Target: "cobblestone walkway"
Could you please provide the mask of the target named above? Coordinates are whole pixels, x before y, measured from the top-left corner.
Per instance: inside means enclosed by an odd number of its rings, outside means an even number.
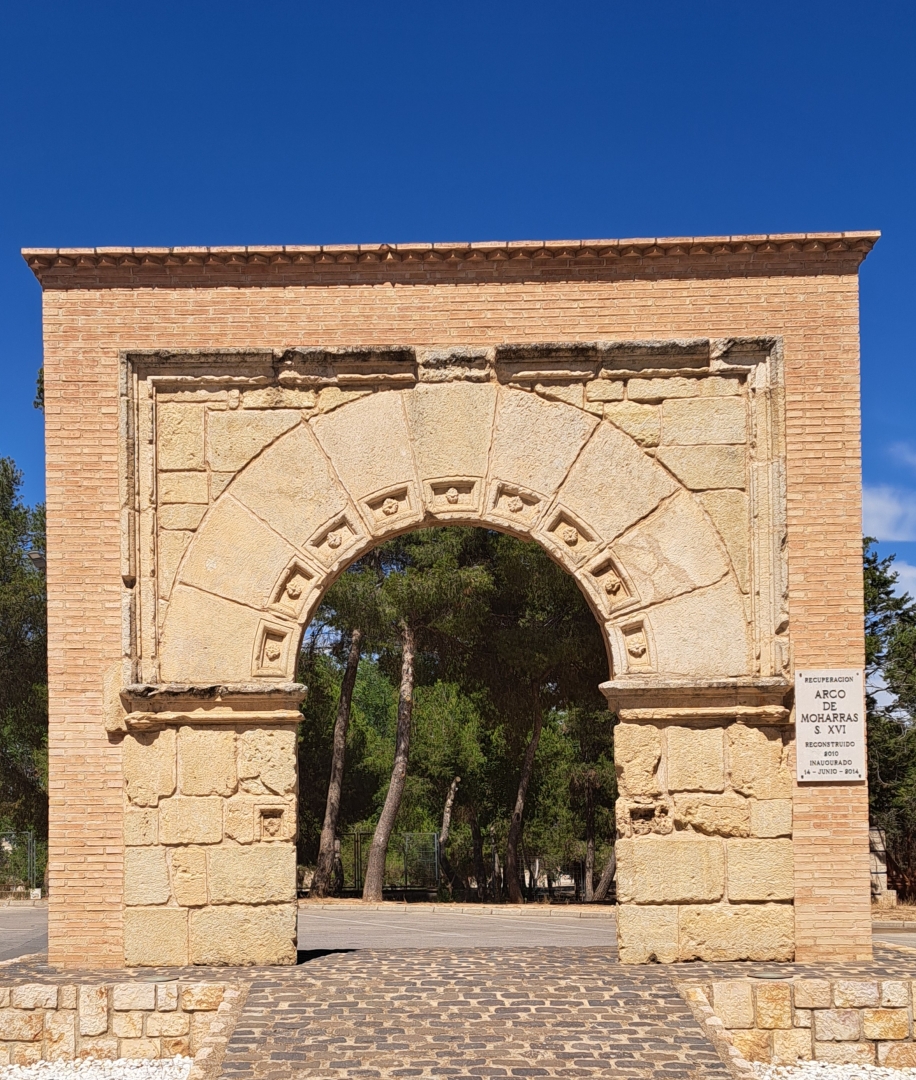
[[[269,977],[253,980],[244,1011],[226,1050],[222,1071],[227,1080],[290,1080],[294,1077],[349,1078],[448,1078],[523,1077],[729,1078],[729,1073],[662,968],[620,967],[612,950],[589,948],[470,949],[466,950],[367,950],[323,955],[281,976],[274,968]]]

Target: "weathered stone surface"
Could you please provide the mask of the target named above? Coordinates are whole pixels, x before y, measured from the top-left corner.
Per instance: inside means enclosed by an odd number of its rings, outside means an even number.
[[[261,904],[295,900],[295,848],[288,843],[246,847],[226,846],[211,849],[208,854],[209,864],[209,891],[211,904]]]
[[[112,988],[112,1008],[116,1011],[151,1010],[155,1008],[156,986],[150,983],[134,982],[115,984]]]
[[[726,843],[729,900],[739,902],[793,899],[794,894],[793,842],[788,839],[732,839]]]
[[[172,472],[159,475],[157,489],[158,501],[161,505],[172,504],[207,504],[209,499],[207,476],[206,472]]]
[[[770,1063],[772,1055],[772,1034],[768,1031],[751,1029],[729,1031],[730,1040],[742,1056],[749,1061],[757,1061]]]
[[[280,795],[292,792],[296,789],[296,732],[291,729],[271,728],[267,729],[253,729],[240,733],[238,743],[238,775],[244,790],[251,793],[270,793]]]
[[[738,723],[731,725],[727,730],[728,761],[732,785],[740,793],[763,800],[792,799],[793,776],[788,767],[788,758],[783,729],[773,727],[754,727]]]
[[[654,795],[660,792],[656,772],[661,756],[661,738],[658,728],[651,725],[620,723],[614,730],[614,756],[621,793],[628,796]]]
[[[177,982],[170,982],[156,984],[156,1006],[158,1011],[163,1012],[171,1011],[177,1009],[178,1001],[178,986]]]
[[[749,563],[750,539],[747,495],[743,491],[723,489],[700,492],[695,496],[710,516],[726,547],[742,590],[747,593],[749,586]]]
[[[66,984],[59,987],[58,1008],[61,1009],[74,1010],[77,1006],[77,986],[70,984]]]
[[[78,993],[78,1006],[79,1032],[80,1036],[97,1036],[104,1035],[108,1028],[108,986],[94,986],[80,985]]]
[[[630,904],[619,906],[617,921],[618,951],[621,962],[634,964],[651,962],[670,963],[677,959],[678,947],[678,915],[676,907],[641,907]]]
[[[111,1024],[111,1033],[119,1038],[137,1038],[143,1036],[143,1025],[144,1013],[139,1011],[115,1013],[112,1017]]]
[[[673,445],[741,444],[746,440],[747,408],[742,396],[672,399],[666,400],[661,407],[662,423],[662,444]]]
[[[58,986],[51,984],[25,984],[11,988],[10,1003],[14,1008],[29,1009],[56,1009],[58,1005]]]
[[[603,539],[612,540],[649,513],[665,498],[674,493],[676,487],[668,474],[629,437],[610,424],[602,421],[577,457],[559,491],[557,498],[596,530]],[[628,494],[624,500],[619,497],[620,490],[626,490]]]
[[[780,799],[766,800],[752,799],[747,802],[750,813],[751,834],[756,837],[765,838],[771,838],[791,836],[792,830],[792,803],[790,799]]]
[[[878,1064],[883,1067],[900,1069],[909,1068],[916,1068],[916,1043],[910,1042],[905,1043],[895,1042],[879,1043],[877,1049]]]
[[[487,463],[497,392],[494,384],[457,381],[443,384],[420,384],[405,399],[419,475],[421,479],[464,476],[483,477],[487,474]]]
[[[909,984],[904,981],[883,981],[880,985],[880,1004],[884,1007],[908,1007],[910,1002]]]
[[[829,979],[811,979],[805,978],[793,980],[794,1001],[796,1008],[815,1009],[821,1009],[830,1008],[832,1004],[832,993]]]
[[[815,1060],[828,1062],[836,1064],[875,1064],[875,1044],[871,1042],[854,1042],[850,1041],[836,1042],[829,1042],[815,1041]]]
[[[159,834],[161,843],[166,845],[189,844],[208,844],[221,842],[223,830],[223,800],[217,795],[197,797],[180,795],[161,801],[160,806]]]
[[[810,1030],[797,1029],[791,1030],[773,1030],[773,1048],[772,1063],[793,1065],[798,1060],[810,1060],[814,1057]]]
[[[167,504],[160,507],[158,513],[158,521],[160,529],[167,530],[196,530],[206,512],[206,506],[199,504]]]
[[[730,979],[722,982],[713,982],[711,1005],[715,1014],[723,1023],[726,1028],[749,1028],[754,1026],[754,1013],[751,980]]]
[[[139,848],[126,848],[124,858],[124,903],[130,906],[151,905],[167,903],[171,896],[164,849],[160,847],[143,847]]]
[[[236,765],[236,732],[204,727],[185,726],[180,729],[179,744],[179,790],[184,795],[206,796],[211,795],[230,796],[236,789],[238,780]]]
[[[172,588],[179,565],[194,535],[192,531],[177,531],[165,530],[160,533],[157,546],[157,568],[158,590],[159,596],[164,599],[168,598]]]
[[[188,1016],[183,1013],[175,1011],[164,1013],[153,1013],[147,1017],[146,1026],[146,1034],[150,1037],[174,1037],[187,1035],[190,1030],[190,1022]]]
[[[160,470],[201,470],[205,468],[204,451],[204,406],[200,404],[187,404],[170,402],[159,404],[156,417],[157,439],[157,463]]]
[[[853,1041],[861,1038],[861,1013],[855,1009],[827,1009],[814,1011],[814,1031],[816,1040]]]
[[[209,907],[192,911],[190,916],[191,962],[198,964],[294,964],[296,960],[296,925],[297,911],[295,902],[277,905]]]
[[[651,622],[657,669],[674,675],[708,677],[745,675],[749,668],[749,631],[743,599],[734,579],[729,577],[711,586],[678,596],[663,602],[651,610]]]
[[[250,844],[260,840],[291,840],[295,838],[295,807],[292,799],[268,796],[246,795],[236,795],[225,802],[225,836],[242,844]],[[271,835],[264,835],[262,816],[264,811],[273,814],[278,812],[281,816],[275,832]]]
[[[586,401],[591,402],[615,402],[622,401],[624,396],[624,382],[620,380],[596,379],[586,384]]]
[[[760,904],[756,905],[720,905],[684,906],[679,909],[679,960],[792,960],[794,953],[794,910],[790,904]]]
[[[880,991],[878,982],[874,980],[860,979],[836,979],[833,984],[833,1003],[840,1008],[851,1008],[878,1007],[880,1000]]]
[[[793,1014],[793,1026],[800,1028],[804,1028],[809,1029],[813,1027],[813,1010],[809,1009],[803,1009],[795,1007]]]
[[[755,985],[756,1026],[763,1029],[771,1029],[776,1028],[787,1029],[792,1027],[792,1003],[791,986],[788,982]]]
[[[750,834],[750,814],[748,801],[730,792],[720,795],[706,795],[680,794],[675,796],[675,824],[677,828],[690,828],[705,835],[734,836],[744,837]]]
[[[71,1060],[75,1057],[76,1041],[76,1012],[69,1010],[61,1010],[46,1014],[44,1028],[45,1053],[46,1060]]]
[[[657,407],[628,401],[612,401],[604,407],[604,418],[634,439],[642,447],[653,447],[658,445],[660,436],[660,413]]]
[[[565,383],[559,382],[555,383],[537,383],[534,388],[536,393],[548,399],[567,403],[581,409],[585,405],[584,392],[584,386],[579,382]]]
[[[178,583],[172,591],[162,633],[161,678],[165,681],[211,683],[215,680],[235,681],[251,678],[253,645],[262,616],[255,610]]]
[[[219,984],[209,983],[198,983],[181,987],[180,998],[181,1008],[187,1012],[216,1010],[222,1002],[225,994],[225,987]]]
[[[210,467],[217,471],[238,471],[260,451],[301,421],[301,413],[293,410],[256,411],[252,410],[231,410],[223,412],[210,411],[207,424],[207,457]]]
[[[10,1064],[24,1066],[37,1064],[42,1058],[42,1047],[40,1042],[28,1043],[24,1042],[18,1043],[13,1042],[8,1044],[7,1056]]]
[[[871,1009],[865,1008],[863,1012],[862,1021],[862,1032],[865,1039],[886,1040],[900,1040],[910,1038],[910,1023],[908,1010],[904,1008],[881,1008]]]
[[[139,846],[152,845],[158,843],[158,811],[152,807],[135,807],[127,806],[124,812],[124,841],[126,846]]]
[[[189,1057],[192,1055],[191,1047],[189,1038],[185,1036],[177,1037],[165,1037],[161,1038],[162,1057],[173,1057],[178,1055]]]
[[[694,728],[671,726],[666,729],[667,752],[666,757],[668,791],[695,791],[722,792],[725,786],[725,770],[723,732],[720,727],[704,728]]]
[[[626,904],[692,903],[719,900],[724,893],[725,869],[723,842],[717,839],[680,836],[671,838],[651,837],[618,840],[616,845],[618,902]]]
[[[119,1040],[119,1056],[126,1059],[157,1059],[160,1055],[160,1044],[158,1039],[141,1038],[131,1039]]]
[[[119,1042],[117,1038],[108,1036],[93,1038],[80,1038],[78,1058],[93,1058],[105,1060],[113,1060],[119,1057]]]
[[[231,489],[232,496],[247,506],[261,519],[299,548],[304,549],[309,538],[324,524],[343,512],[348,506],[347,495],[334,475],[328,460],[308,426],[302,425],[284,435],[240,472]]]
[[[188,964],[188,912],[185,908],[137,908],[127,909],[124,914],[125,962],[127,966],[182,966]]]
[[[155,732],[132,733],[125,736],[122,745],[122,760],[126,791],[130,801],[140,806],[157,807],[160,798],[171,795],[175,791],[176,775],[176,733],[173,728]]]
[[[642,379],[636,378],[627,380],[627,398],[632,401],[652,401],[659,402],[669,399],[700,397],[713,397],[737,394],[741,392],[741,383],[737,377],[723,376],[706,376],[697,378],[683,378],[679,377]]]
[[[197,848],[181,848],[171,854],[171,878],[173,894],[178,904],[184,907],[197,907],[207,904],[207,860],[205,851]],[[184,1034],[184,1032],[176,1032],[173,1034]]]
[[[699,491],[714,489],[744,489],[746,485],[746,469],[744,448],[739,446],[721,445],[717,446],[661,446],[657,452],[657,458],[667,468],[690,490]]]
[[[2,1008],[0,1012],[0,1039],[27,1042],[40,1039],[42,1034],[43,1024],[43,1013],[39,1011]]]

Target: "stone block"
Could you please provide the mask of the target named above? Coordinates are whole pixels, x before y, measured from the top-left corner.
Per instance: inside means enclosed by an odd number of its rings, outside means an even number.
[[[156,987],[156,1006],[159,1011],[163,1012],[172,1011],[177,1009],[178,1001],[178,986],[177,982],[171,982],[169,983],[159,983]]]
[[[210,849],[208,874],[210,901],[214,904],[260,904],[295,900],[296,881],[295,848],[290,844],[272,844],[249,847],[228,846]]]
[[[188,964],[188,913],[185,908],[135,908],[126,910],[124,914],[124,936],[125,962],[127,966],[183,966]]]
[[[301,422],[301,413],[297,410],[278,410],[265,411],[241,410],[209,413],[207,425],[207,461],[212,470],[233,472],[238,471],[260,451],[274,441],[281,435]]]
[[[8,1052],[10,1065],[25,1066],[34,1065],[42,1060],[42,1045],[38,1042],[33,1043],[11,1043]]]
[[[839,1008],[853,1008],[878,1007],[880,1000],[880,989],[877,981],[864,979],[838,979],[833,982],[833,1004]]]
[[[160,529],[169,530],[194,531],[199,525],[208,508],[204,504],[167,504],[158,508],[158,522]]]
[[[916,1043],[910,1042],[879,1042],[877,1048],[877,1055],[878,1065],[886,1068],[905,1069],[916,1068]]]
[[[726,547],[740,585],[743,592],[747,592],[749,585],[749,551],[750,553],[748,502],[746,493],[739,490],[722,489],[701,492],[696,496],[712,520]]]
[[[76,1013],[72,1010],[60,1010],[46,1014],[44,1026],[45,1056],[46,1060],[71,1060],[75,1057],[76,1043]]]
[[[187,1012],[210,1011],[216,1010],[222,1002],[225,995],[225,986],[215,983],[198,983],[181,986],[180,997],[181,1008]]]
[[[119,1038],[138,1038],[143,1036],[143,1025],[144,1013],[139,1011],[115,1013],[112,1017],[111,1024],[111,1033]]]
[[[285,798],[265,796],[236,795],[225,802],[224,828],[226,837],[247,845],[260,840],[294,840],[296,833],[295,801],[289,797]]]
[[[4,987],[0,986],[0,1007],[5,1008],[10,1006],[11,991],[9,987]]]
[[[660,437],[660,416],[659,409],[653,405],[641,404],[630,401],[612,401],[604,407],[604,418],[634,439],[642,447],[654,447],[658,445]]]
[[[201,470],[205,468],[204,451],[204,424],[205,410],[202,404],[168,402],[159,404],[156,417],[157,449],[157,465],[160,470],[174,471],[179,470]]]
[[[192,1054],[196,1055],[201,1049],[205,1041],[210,1035],[214,1020],[215,1014],[208,1012],[196,1012],[190,1014],[191,1029],[189,1039]]]
[[[716,489],[744,489],[746,485],[746,471],[745,450],[743,446],[716,445],[710,446],[660,446],[657,452],[657,459],[690,490],[697,491]]]
[[[729,1032],[729,1039],[742,1056],[748,1061],[771,1063],[772,1056],[772,1032],[755,1029],[748,1030],[734,1030]]]
[[[183,907],[198,907],[207,904],[207,861],[205,851],[195,848],[183,848],[173,852],[171,858],[171,879],[173,892],[177,903]]]
[[[124,737],[122,745],[122,764],[127,795],[130,802],[140,806],[156,807],[160,798],[169,796],[175,791],[176,765],[176,733],[173,728],[159,731],[130,733]]]
[[[667,785],[669,791],[694,791],[723,792],[725,785],[725,769],[723,732],[721,728],[695,728],[672,726],[666,729],[667,751],[666,755]]]
[[[788,756],[783,729],[776,727],[758,727],[739,723],[728,726],[726,733],[728,760],[732,786],[742,794],[762,800],[792,799],[793,777],[788,767]]]
[[[695,446],[705,446],[713,444],[742,444],[746,441],[747,407],[743,397],[737,396],[669,399],[662,404],[662,443],[668,445]]]
[[[756,1011],[756,1027],[764,1029],[787,1029],[792,1027],[792,1017],[791,984],[787,981],[759,984],[755,985],[754,992]]]
[[[624,382],[621,380],[599,379],[586,383],[586,400],[590,402],[613,402],[622,401],[624,397]]]
[[[161,679],[165,681],[212,683],[213,679],[230,681],[250,679],[253,645],[262,617],[258,612],[244,606],[178,583],[172,591],[162,631],[160,655]],[[209,791],[192,791],[185,794],[209,794]]]
[[[697,378],[676,377],[642,378],[634,378],[627,381],[627,398],[633,401],[663,401],[669,399],[676,399],[698,397],[712,397],[739,394],[741,390],[741,383],[736,377],[716,376],[705,376]]]
[[[728,574],[718,583],[677,596],[660,603],[651,610],[651,623],[655,665],[658,670],[683,676],[698,677],[727,677],[747,673],[750,665],[750,634],[744,599],[733,576]]]
[[[910,1035],[910,1025],[908,1008],[867,1008],[862,1011],[863,1038],[875,1040],[893,1040],[908,1039]]]
[[[158,814],[155,807],[136,807],[126,806],[124,813],[124,841],[126,846],[143,846],[154,845],[158,843]]]
[[[910,1003],[910,990],[909,983],[905,981],[885,981],[880,984],[880,1004],[884,1007],[894,1007],[907,1008]]]
[[[93,1038],[80,1038],[79,1043],[78,1055],[80,1059],[92,1058],[106,1060],[114,1060],[119,1057],[118,1046],[118,1039],[112,1036],[104,1036]]]
[[[139,848],[126,848],[124,855],[124,903],[129,906],[153,905],[167,903],[171,895],[165,852],[161,847],[143,847]]]
[[[71,1010],[77,1008],[77,986],[70,984],[59,986],[58,1008]]]
[[[173,472],[160,474],[157,479],[157,492],[159,504],[207,504],[209,500],[207,477],[205,472],[193,472]]]
[[[628,797],[657,795],[660,791],[656,773],[661,755],[661,739],[659,729],[651,725],[620,723],[614,730],[614,757],[621,794]]]
[[[179,787],[181,794],[192,796],[206,796],[210,795],[229,796],[236,790],[237,782],[235,732],[205,727],[197,728],[185,726],[180,729],[178,744],[178,765]]]
[[[750,799],[747,804],[750,811],[750,827],[751,833],[754,837],[765,838],[790,837],[792,832],[792,803],[790,799],[776,799],[768,800]]]
[[[814,1045],[814,1055],[816,1060],[828,1062],[834,1064],[861,1064],[870,1065],[875,1063],[876,1053],[876,1044],[869,1042],[820,1042],[816,1041]]]
[[[295,964],[297,958],[296,945],[297,906],[294,902],[254,907],[239,905],[193,909],[190,913],[191,962],[197,964]]]
[[[130,982],[114,984],[112,988],[112,1008],[116,1011],[150,1010],[155,1009],[156,987],[153,983]]]
[[[194,535],[191,531],[160,531],[157,546],[157,564],[158,594],[163,599],[167,599],[170,595],[178,568],[185,553]]]
[[[11,1008],[1,1008],[0,1013],[0,1039],[9,1041],[28,1042],[41,1039],[43,1027],[43,1012],[34,1010],[23,1010]]]
[[[716,961],[737,960],[792,960],[794,955],[794,910],[790,904],[756,904],[752,905],[718,905],[686,906],[679,908],[679,959]]]
[[[78,1005],[79,1033],[81,1037],[101,1036],[107,1034],[109,1019],[108,1014],[109,994],[107,985],[95,986],[80,985],[78,992]]]
[[[191,1053],[190,1039],[186,1037],[165,1037],[161,1038],[162,1057],[173,1057],[179,1055],[189,1057]]]
[[[119,1047],[119,1057],[126,1059],[156,1059],[160,1057],[161,1047],[158,1039],[144,1038],[125,1038],[120,1040]]]
[[[823,1009],[832,1007],[832,992],[829,980],[825,979],[795,979],[793,983],[794,1002],[796,1009],[802,1008],[809,1009]]]
[[[695,838],[687,835],[668,838],[645,837],[618,840],[616,846],[618,864],[617,871],[617,902],[645,904],[706,902],[720,899],[724,891],[724,853],[722,840],[707,838]]]
[[[263,793],[280,795],[295,792],[297,783],[296,760],[296,729],[273,728],[248,729],[240,734],[238,741],[238,773],[243,789],[250,793]]]
[[[160,842],[165,845],[204,844],[220,843],[223,835],[223,798],[215,796],[177,796],[161,801],[159,811],[159,832]]]
[[[148,1014],[146,1021],[146,1034],[150,1037],[173,1037],[189,1035],[190,1029],[190,1020],[185,1013],[177,1011],[171,1012],[159,1012]]]
[[[813,1010],[809,1009],[801,1009],[795,1008],[793,1014],[793,1027],[812,1029],[813,1023]]]
[[[621,904],[617,909],[617,933],[619,958],[622,963],[670,963],[677,959],[678,929],[677,907],[640,907],[630,904]]]
[[[743,979],[730,979],[712,983],[712,999],[711,1003],[713,1011],[722,1021],[725,1028],[750,1028],[754,1026],[754,1012],[751,980]]]
[[[790,1030],[773,1030],[773,1043],[772,1064],[793,1064],[799,1060],[811,1060],[813,1056],[812,1040],[810,1030],[796,1029]]]
[[[861,1039],[862,1035],[861,1026],[861,1014],[857,1009],[837,1009],[815,1010],[814,1015],[814,1030],[816,1041],[853,1041]]]
[[[675,826],[680,829],[688,828],[706,835],[729,837],[734,836],[747,837],[750,832],[750,822],[749,801],[731,793],[704,795],[680,794],[675,796]]]
[[[487,459],[497,396],[495,384],[457,381],[445,384],[418,385],[405,399],[418,473],[421,479],[428,479],[466,475],[483,478],[487,472]]]
[[[793,848],[791,839],[732,839],[726,843],[728,886],[728,899],[735,902],[792,900],[794,894]]]
[[[58,986],[51,984],[25,984],[25,985],[11,987],[10,1003],[14,1008],[27,1009],[56,1009],[58,1005]]]

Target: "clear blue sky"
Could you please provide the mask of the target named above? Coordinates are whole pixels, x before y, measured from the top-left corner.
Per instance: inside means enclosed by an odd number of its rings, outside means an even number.
[[[215,0],[146,3],[0,1],[0,455],[12,455],[25,472],[27,500],[43,498],[42,420],[31,404],[41,355],[39,286],[17,252],[21,246],[167,245],[575,238],[881,229],[885,235],[862,268],[862,316],[866,527],[880,534],[883,551],[898,551],[909,589],[916,592],[916,345],[916,5],[911,2],[604,2],[329,3]]]

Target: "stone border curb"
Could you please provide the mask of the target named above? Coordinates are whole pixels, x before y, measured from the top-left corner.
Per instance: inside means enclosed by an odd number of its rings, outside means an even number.
[[[616,919],[617,905],[588,906],[578,905],[564,906],[530,905],[476,905],[404,903],[394,902],[366,903],[360,900],[343,900],[331,901],[300,899],[298,905],[300,911],[313,910],[339,910],[382,911],[392,914],[411,913],[467,915],[489,915],[559,917],[587,919]]]
[[[246,1001],[250,987],[250,983],[241,983],[234,987],[229,987],[225,990],[223,1000],[216,1010],[216,1015],[208,1033],[194,1057],[187,1080],[216,1080],[220,1073],[227,1044],[235,1029]]]
[[[872,925],[873,931],[888,931],[911,932],[916,932],[916,921],[895,921],[873,920]]]
[[[698,987],[675,983],[676,988],[690,1008],[694,1016],[714,1046],[722,1061],[737,1080],[757,1080],[757,1075],[751,1063],[746,1060],[728,1039],[722,1020],[715,1015],[703,990]]]

